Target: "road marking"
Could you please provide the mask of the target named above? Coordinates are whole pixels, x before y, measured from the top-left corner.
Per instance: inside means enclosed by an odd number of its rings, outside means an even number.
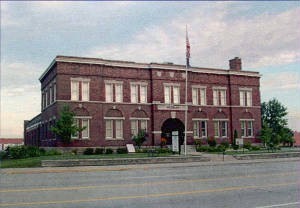
[[[290,202],[292,203],[278,204],[273,205],[261,206],[255,208],[265,208],[280,207],[292,205],[295,205],[300,204],[300,202]]]
[[[97,185],[87,186],[81,186],[59,187],[50,187],[42,188],[20,189],[0,189],[0,193],[6,193],[11,192],[9,193],[18,192],[27,192],[32,191],[30,192],[39,191],[52,191],[79,190],[92,189],[111,188],[134,187],[143,186],[164,185],[168,184],[189,183],[201,182],[226,180],[233,179],[253,178],[262,177],[269,177],[293,175],[299,175],[298,171],[293,171],[295,172],[287,172],[271,174],[259,174],[255,175],[237,176],[226,177],[212,178],[189,179],[182,179],[176,180],[162,181],[152,182],[142,183],[120,184]]]
[[[129,199],[148,198],[166,197],[169,196],[177,196],[207,193],[221,192],[230,191],[234,191],[248,189],[268,188],[284,186],[296,185],[299,183],[297,182],[291,182],[289,183],[281,183],[268,185],[254,186],[243,186],[229,187],[212,189],[202,190],[198,190],[182,192],[176,192],[160,193],[141,195],[137,195],[119,196],[94,198],[86,199],[71,200],[51,201],[44,201],[28,202],[6,203],[0,204],[0,207],[17,206],[43,205],[52,204],[71,204],[89,202],[101,201],[110,200],[125,200]]]

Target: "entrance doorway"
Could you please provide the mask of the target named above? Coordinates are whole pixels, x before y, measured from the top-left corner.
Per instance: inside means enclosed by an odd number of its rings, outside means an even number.
[[[164,122],[161,128],[161,137],[166,139],[167,141],[166,145],[172,145],[172,136],[178,136],[179,144],[179,152],[180,150],[180,145],[182,145],[184,141],[184,130],[185,128],[183,123],[179,119],[175,118],[170,118],[165,121]]]

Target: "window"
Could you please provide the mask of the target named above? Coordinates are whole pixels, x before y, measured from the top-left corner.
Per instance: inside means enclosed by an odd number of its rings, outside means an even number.
[[[56,83],[54,83],[53,86],[53,101],[56,101]]]
[[[195,105],[206,105],[206,88],[200,87],[193,87],[192,90],[192,103]],[[200,101],[199,99],[200,97]]]
[[[179,91],[179,87],[177,86],[173,86],[173,100],[174,104],[179,104],[180,102]]]
[[[225,106],[226,104],[226,90],[224,89],[214,89],[213,92],[213,105],[218,105]]]
[[[169,86],[165,86],[164,89],[164,95],[165,103],[169,104],[170,102],[171,104],[171,87]]]
[[[132,84],[131,87],[131,102],[133,103],[137,103],[138,101],[138,85]]]
[[[119,81],[106,81],[105,86],[105,98],[106,102],[123,102],[123,84]]]
[[[114,119],[109,119],[109,118],[105,120],[105,138],[108,139],[123,139],[123,122],[122,118],[118,119],[112,118]]]
[[[180,87],[176,85],[172,84],[169,84],[164,86],[164,99],[166,104],[170,104],[172,103],[176,104],[180,104]],[[172,91],[173,93],[173,98],[172,95]]]
[[[131,134],[133,135],[137,135],[138,131],[138,120],[131,120]]]
[[[123,89],[122,91],[123,87],[122,89],[122,84],[115,84],[115,95],[116,93],[115,98],[115,102],[123,102]]]
[[[50,87],[49,90],[49,101],[50,99],[49,103],[51,104],[53,101],[52,92],[53,94],[52,89],[52,87]]]
[[[131,120],[131,134],[133,135],[137,135],[138,131],[141,130],[145,130],[143,131],[147,132],[147,120],[143,119],[142,120],[140,119],[133,119],[135,120]]]
[[[194,137],[197,138],[206,138],[207,136],[207,121],[199,120],[194,120],[193,123],[193,129]]]
[[[251,120],[242,120],[240,121],[241,125],[241,137],[253,137],[253,121]]]
[[[121,120],[115,120],[116,130],[116,138],[118,139],[122,139],[123,137],[123,121]]]
[[[106,83],[105,86],[105,98],[106,102],[113,102],[113,85],[109,83]]]
[[[252,90],[250,89],[240,89],[239,96],[240,94],[240,106],[252,106]]]
[[[140,88],[140,102],[143,103],[147,103],[147,86],[145,85],[141,85]]]
[[[228,137],[228,122],[226,121],[214,121],[214,129],[215,137]]]
[[[89,101],[89,82],[82,82],[82,90],[81,88],[82,92],[82,101]]]
[[[247,135],[250,137],[254,136],[253,135],[253,121],[248,121],[247,124]]]
[[[79,119],[76,119],[75,117],[74,121],[74,125],[77,127],[79,127]],[[79,138],[79,132],[76,132],[76,133],[72,135],[72,138],[76,139]]]
[[[113,138],[113,120],[105,120],[105,121],[106,136],[104,137],[109,138]]]
[[[86,139],[89,138],[89,119],[82,119],[82,128],[86,127],[85,128],[81,133],[82,135],[82,138]]]
[[[207,137],[207,122],[205,121],[201,121],[201,136],[204,137],[202,138]]]
[[[246,137],[246,121],[241,121],[241,137]]]
[[[193,134],[194,138],[199,138],[199,121],[193,121]]]
[[[79,81],[72,80],[71,83],[71,100],[79,100]]]

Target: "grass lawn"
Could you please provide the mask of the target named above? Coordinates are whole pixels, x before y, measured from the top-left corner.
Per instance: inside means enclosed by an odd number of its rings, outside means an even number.
[[[46,156],[34,157],[22,159],[9,159],[1,160],[0,163],[0,168],[18,168],[37,167],[41,167],[41,161],[44,160],[53,160],[74,159],[91,159],[120,158],[141,158],[148,157],[150,156],[146,153],[132,153],[128,154],[116,154],[88,155],[74,155],[68,154],[62,155]],[[160,153],[159,156],[170,156],[173,154],[171,153]]]
[[[254,150],[249,151],[248,149],[244,149],[244,151],[241,147],[239,150],[235,150],[231,149],[227,150],[226,153],[228,155],[245,154],[252,154],[269,153],[277,153],[294,152],[299,152],[300,150],[299,148],[282,148],[279,150],[269,150],[265,149],[257,150],[254,151]],[[223,152],[219,153],[219,154],[223,154],[221,153]]]

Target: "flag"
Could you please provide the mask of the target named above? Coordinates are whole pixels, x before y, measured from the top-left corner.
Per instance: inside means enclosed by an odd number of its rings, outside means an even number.
[[[188,36],[187,27],[186,28],[186,65],[189,66],[190,52],[190,45]]]

